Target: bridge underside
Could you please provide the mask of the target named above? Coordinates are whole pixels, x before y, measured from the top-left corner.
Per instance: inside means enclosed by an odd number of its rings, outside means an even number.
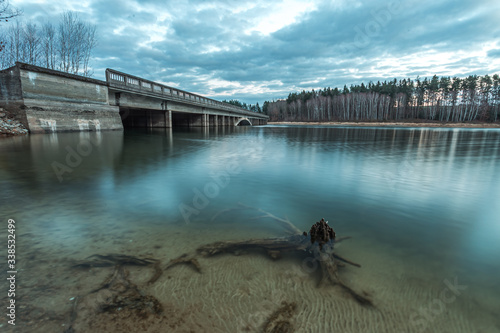
[[[124,127],[160,128],[183,127],[205,127],[228,126],[238,126],[265,125],[265,119],[225,115],[185,112],[165,110],[157,110],[121,107],[120,108],[120,114]]]

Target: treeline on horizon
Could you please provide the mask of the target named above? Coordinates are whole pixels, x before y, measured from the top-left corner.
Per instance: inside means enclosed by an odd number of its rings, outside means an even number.
[[[495,122],[499,119],[500,105],[500,79],[499,74],[482,76],[472,75],[465,78],[439,77],[435,75],[430,79],[424,78],[395,80],[374,83],[346,86],[341,90],[337,88],[325,88],[321,90],[303,91],[299,93],[290,93],[286,100],[266,101],[263,105],[263,112],[270,116],[270,121],[303,121],[307,122],[316,121],[320,122],[331,121],[384,121],[425,119],[446,122],[455,122],[476,121]]]
[[[245,103],[246,102],[240,102],[239,100],[233,99],[231,100],[224,100],[221,102],[225,103],[239,107],[243,108],[249,111],[255,112],[262,113],[263,111],[260,106],[258,102],[254,105]]]

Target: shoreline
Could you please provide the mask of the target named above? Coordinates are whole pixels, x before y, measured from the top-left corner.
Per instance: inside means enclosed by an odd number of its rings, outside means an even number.
[[[2,108],[0,108],[0,138],[5,137],[9,137],[21,135],[26,135],[30,132],[12,115],[7,112]]]
[[[500,128],[500,123],[453,123],[431,122],[292,122],[286,121],[284,122],[268,122],[267,126],[268,125],[314,125],[341,126],[364,127],[421,127],[444,128]]]

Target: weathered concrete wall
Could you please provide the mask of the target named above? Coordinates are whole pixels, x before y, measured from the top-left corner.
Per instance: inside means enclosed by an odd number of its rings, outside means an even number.
[[[23,109],[23,96],[19,68],[15,66],[4,70],[0,72],[0,107],[4,109],[6,113],[13,115],[16,120],[21,123],[28,129],[28,124],[26,114]]]
[[[17,63],[15,67],[0,72],[1,92],[3,106],[6,111],[12,114],[16,114],[21,122],[33,133],[41,133],[65,131],[83,131],[116,130],[123,129],[118,107],[109,105],[107,83],[101,81],[21,63]]]
[[[144,109],[157,110],[165,110],[162,106],[162,100],[145,96],[137,95],[124,92],[109,92],[108,99],[112,105],[118,105],[123,107],[132,108]]]
[[[94,105],[85,110],[78,107],[65,104],[67,105],[57,106],[53,105],[49,107],[26,107],[25,111],[30,132],[35,133],[43,133],[73,131],[89,131],[112,130],[119,130],[123,129],[122,123],[118,109],[110,109],[106,106],[103,107]]]
[[[174,102],[168,102],[167,107],[167,109],[173,111],[177,112],[196,113],[200,114],[203,112],[204,108],[198,106],[188,105],[183,104]]]
[[[108,91],[107,89],[106,82],[49,70],[43,70],[38,67],[36,72],[31,65],[24,67],[20,67],[20,76],[24,100],[38,100],[63,102],[84,103],[108,105]]]
[[[19,69],[16,67],[11,67],[0,72],[0,107],[3,107],[11,102],[16,102],[18,103],[22,101],[22,93],[20,77]]]

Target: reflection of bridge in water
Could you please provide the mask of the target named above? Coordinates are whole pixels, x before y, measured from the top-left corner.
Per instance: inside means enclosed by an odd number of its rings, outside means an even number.
[[[133,76],[113,70],[107,68],[106,77],[110,98],[110,103],[119,106],[124,126],[141,127],[160,127],[191,126],[202,127],[232,125],[257,125],[266,124],[268,117],[262,114],[251,112],[242,108],[208,98],[192,93]],[[110,97],[114,96],[114,100]]]
[[[267,124],[268,116],[175,88],[110,69],[106,69],[106,81],[97,80],[31,65],[19,63],[0,72],[0,106],[13,115],[32,132],[92,131],[130,127],[170,128],[179,126],[200,127],[250,125],[260,125]]]

